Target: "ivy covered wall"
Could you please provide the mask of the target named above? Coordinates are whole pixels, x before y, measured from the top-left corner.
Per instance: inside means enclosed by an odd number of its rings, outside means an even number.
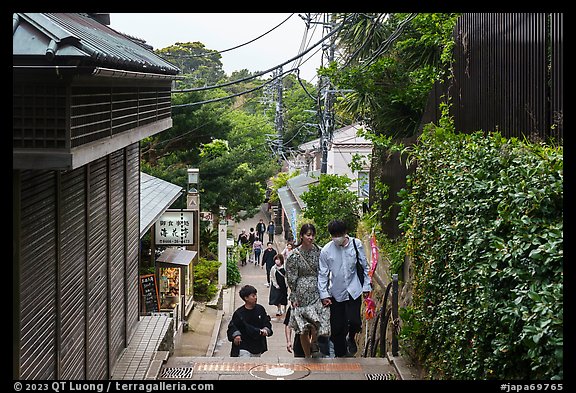
[[[407,180],[408,185],[402,196],[400,219],[405,236],[407,252],[412,261],[413,303],[402,310],[404,348],[412,351],[436,378],[455,379],[563,379],[563,148],[505,138],[497,133],[458,134],[430,124],[412,148],[411,157],[417,164],[417,169]]]

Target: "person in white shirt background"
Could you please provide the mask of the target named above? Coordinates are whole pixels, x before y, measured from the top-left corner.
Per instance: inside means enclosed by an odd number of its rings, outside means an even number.
[[[284,260],[287,261],[289,256],[290,256],[293,251],[294,245],[292,241],[289,241],[286,245],[284,249],[281,253],[284,257]]]
[[[321,249],[319,262],[318,285],[321,301],[324,306],[330,306],[331,340],[334,346],[334,352],[336,357],[354,356],[357,351],[355,339],[356,333],[361,332],[362,324],[361,316],[362,294],[367,297],[371,290],[367,261],[361,241],[348,235],[346,223],[340,220],[334,220],[328,224],[328,230],[333,239]],[[363,270],[363,284],[361,284],[359,274],[356,269],[357,255]]]

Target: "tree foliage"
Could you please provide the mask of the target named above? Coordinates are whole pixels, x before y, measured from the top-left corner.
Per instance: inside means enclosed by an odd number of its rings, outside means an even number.
[[[455,379],[563,379],[563,149],[503,138],[499,133],[460,135],[431,124],[425,131],[412,153],[418,167],[402,196],[400,220],[405,233],[408,254],[413,258],[414,283],[413,304],[404,314],[404,334],[429,370],[438,378]]]
[[[278,162],[271,145],[273,137],[278,133],[274,128],[275,107],[263,100],[264,90],[260,87],[268,81],[253,77],[247,69],[235,71],[228,77],[223,73],[220,53],[206,48],[201,42],[175,43],[156,52],[181,68],[183,72],[182,79],[177,80],[175,90],[184,90],[197,87],[220,85],[204,90],[187,92],[183,91],[172,93],[173,127],[144,140],[141,147],[142,171],[186,188],[188,167],[200,168],[201,209],[217,213],[220,205],[226,206],[230,214],[236,219],[254,214],[263,202],[268,179],[279,171]],[[283,78],[284,90],[283,97],[291,108],[284,113],[284,138],[288,141],[299,141],[298,136],[311,137],[298,132],[299,121],[309,121],[315,115],[302,111],[313,108],[312,99],[304,95],[304,90],[295,76],[287,75]],[[233,96],[237,96],[210,103],[194,104],[202,102]],[[186,201],[182,197],[174,207],[183,207]],[[315,91],[311,85],[302,81],[309,91]],[[225,82],[244,80],[223,87]]]
[[[318,74],[327,75],[338,88],[355,90],[337,101],[336,108],[349,116],[366,122],[374,133],[399,138],[409,137],[417,133],[428,95],[435,81],[439,80],[443,77],[449,63],[453,41],[451,36],[458,14],[447,14],[425,13],[413,15],[398,13],[385,16],[378,14],[360,14],[354,23],[339,35],[339,46],[344,51],[340,62],[345,66],[339,66],[335,62],[320,70]]]
[[[288,75],[283,79],[284,89],[283,99],[284,113],[284,127],[282,135],[283,143],[285,149],[295,149],[301,144],[319,137],[318,129],[311,127],[305,125],[317,123],[317,115],[315,111],[316,106],[315,100],[316,88],[304,80],[298,81],[294,75]]]
[[[227,212],[237,219],[240,219],[239,213],[246,211],[250,217],[257,212],[265,197],[267,179],[276,173],[279,169],[266,142],[265,134],[271,131],[272,127],[263,116],[252,115],[235,111],[226,115],[233,126],[228,135],[228,141],[215,140],[210,143],[202,145],[200,156],[199,167],[201,175],[200,188],[202,206],[207,210],[218,213],[219,206],[227,206]]]
[[[280,172],[271,178],[270,192],[269,201],[270,203],[274,203],[279,201],[278,190],[279,189],[287,185],[288,180],[300,174],[299,170],[289,172]]]
[[[349,229],[349,233],[354,234],[359,218],[360,206],[360,202],[357,194],[347,189],[353,180],[345,176],[326,174],[320,174],[318,183],[310,185],[308,190],[301,195],[302,200],[306,203],[306,207],[303,213],[303,217],[307,219],[311,219],[315,225],[317,233],[315,241],[319,244],[324,244],[331,240],[327,227],[329,222],[336,219],[344,221]]]
[[[179,43],[155,51],[157,54],[167,59],[172,63],[181,69],[184,78],[183,83],[199,86],[206,84],[211,85],[215,84],[220,80],[226,76],[221,61],[221,56],[217,51],[213,50],[207,49],[203,43],[197,42]]]

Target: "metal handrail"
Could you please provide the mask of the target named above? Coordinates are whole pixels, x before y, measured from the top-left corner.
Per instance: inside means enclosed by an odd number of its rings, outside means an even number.
[[[386,336],[390,315],[392,315],[392,323],[393,327],[392,336],[392,356],[398,356],[399,347],[398,342],[399,325],[398,310],[398,274],[393,274],[392,282],[385,286],[381,279],[374,274],[375,279],[383,288],[386,287],[381,307],[377,314],[371,335],[364,348],[363,357],[367,357],[368,350],[370,353],[370,357],[375,357],[376,353],[376,333],[379,325],[380,329],[380,335],[378,338],[381,356],[385,356],[386,352]],[[392,297],[390,306],[388,303],[390,292],[392,289]]]

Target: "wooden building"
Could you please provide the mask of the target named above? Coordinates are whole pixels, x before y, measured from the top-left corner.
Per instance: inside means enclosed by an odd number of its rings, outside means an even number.
[[[13,379],[107,379],[135,330],[139,317],[138,273],[140,228],[140,186],[139,141],[171,127],[171,85],[179,69],[155,55],[145,43],[110,29],[108,14],[14,13],[13,18]]]

